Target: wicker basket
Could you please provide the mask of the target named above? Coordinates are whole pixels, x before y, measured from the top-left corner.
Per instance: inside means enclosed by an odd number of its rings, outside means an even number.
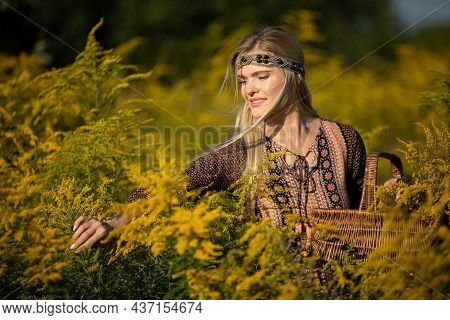
[[[367,156],[362,196],[359,210],[347,209],[315,209],[310,211],[310,222],[315,231],[313,232],[312,245],[315,252],[326,259],[342,260],[347,255],[348,249],[352,248],[352,256],[363,259],[374,249],[391,241],[398,240],[400,234],[408,234],[402,238],[400,245],[402,249],[414,251],[415,244],[413,235],[423,230],[424,225],[419,221],[412,223],[385,223],[387,216],[383,213],[377,212],[375,197],[377,182],[377,173],[378,161],[380,157],[390,160],[391,164],[392,178],[403,178],[403,167],[400,158],[394,154],[383,152],[376,152]],[[320,232],[327,229],[327,232]]]

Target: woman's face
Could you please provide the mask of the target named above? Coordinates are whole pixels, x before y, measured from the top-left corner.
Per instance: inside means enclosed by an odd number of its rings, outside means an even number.
[[[249,64],[240,69],[237,76],[241,87],[241,93],[243,98],[250,105],[252,116],[256,118],[260,117],[266,113],[273,105],[276,101],[279,94],[282,90],[285,82],[285,75],[279,68],[266,66],[255,64]]]

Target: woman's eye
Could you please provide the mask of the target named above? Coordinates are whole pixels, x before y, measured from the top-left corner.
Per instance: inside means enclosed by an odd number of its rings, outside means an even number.
[[[261,76],[257,79],[261,80],[265,80],[269,78],[269,76],[267,75],[265,76]]]
[[[241,85],[245,84],[247,82],[244,80],[240,80],[237,82]]]

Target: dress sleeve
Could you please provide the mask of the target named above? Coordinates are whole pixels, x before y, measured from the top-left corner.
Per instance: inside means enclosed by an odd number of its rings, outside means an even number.
[[[244,139],[240,139],[226,147],[220,149],[209,153],[192,161],[185,172],[189,179],[188,190],[193,190],[204,187],[204,191],[217,191],[226,189],[241,176],[245,167],[246,157],[246,151]],[[139,199],[147,198],[148,194],[145,189],[137,189],[131,196],[128,201],[129,203]]]
[[[148,198],[148,194],[145,188],[142,188],[138,189],[132,194],[128,200],[128,204],[129,203],[133,202],[139,199],[144,199]]]
[[[185,172],[189,178],[189,185],[188,190],[192,190],[203,187],[207,188],[204,190],[225,190],[242,175],[243,170],[245,167],[246,153],[245,144],[242,138],[226,147],[220,149],[207,154],[193,161],[185,171]]]
[[[351,145],[348,149],[347,162],[347,189],[349,194],[350,202],[350,207],[353,209],[358,209],[360,204],[364,179],[366,158],[366,151],[364,143],[360,135],[356,130],[352,129],[351,141]]]
[[[359,208],[362,194],[362,190],[364,179],[366,156],[366,152],[364,143],[359,133],[353,128],[347,125],[339,124],[346,146],[346,184],[350,202],[350,208],[355,209]]]

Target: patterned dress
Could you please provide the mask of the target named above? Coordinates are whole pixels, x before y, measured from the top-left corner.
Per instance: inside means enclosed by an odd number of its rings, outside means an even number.
[[[304,156],[293,153],[277,143],[271,137],[264,137],[264,157],[270,160],[265,172],[266,176],[264,182],[267,192],[261,192],[255,199],[256,214],[270,218],[273,223],[278,226],[283,225],[287,210],[307,219],[310,208],[358,208],[361,198],[366,156],[364,144],[358,132],[350,126],[331,121],[321,118],[319,131],[308,151]],[[225,190],[234,182],[242,176],[246,162],[246,149],[243,138],[226,147],[197,159],[191,163],[185,172],[189,178],[189,190],[203,187],[207,190]],[[139,189],[131,197],[129,202],[139,198],[146,198],[147,194],[144,189]],[[284,155],[288,153],[293,154],[296,158],[290,166],[287,162]]]

